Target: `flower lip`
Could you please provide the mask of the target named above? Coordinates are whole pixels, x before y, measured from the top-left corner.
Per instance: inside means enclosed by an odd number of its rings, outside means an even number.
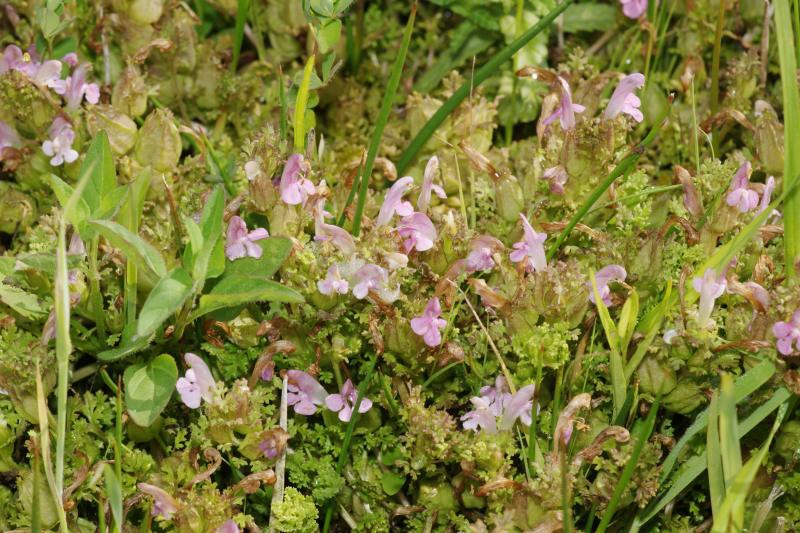
[[[749,188],[749,181],[752,167],[749,161],[745,161],[739,168],[731,180],[731,189],[726,197],[726,202],[729,206],[736,207],[741,213],[745,213],[758,207],[759,203],[759,194]]]
[[[773,325],[772,331],[776,338],[776,346],[779,352],[785,356],[791,355],[795,352],[800,350],[800,308],[793,313],[791,320],[788,322],[779,321]]]
[[[316,187],[306,176],[310,170],[310,165],[301,154],[295,153],[289,157],[284,167],[279,186],[281,198],[287,205],[296,205],[305,203],[308,197],[316,193]]]
[[[405,239],[403,243],[405,253],[409,253],[411,250],[426,251],[432,248],[437,238],[437,232],[435,227],[432,222],[425,213],[419,212],[416,212],[403,218],[400,224],[396,228],[399,235]]]
[[[434,297],[429,300],[422,315],[412,318],[410,322],[412,330],[418,335],[423,337],[425,344],[431,347],[435,347],[441,343],[441,330],[445,328],[447,324],[446,320],[440,318],[441,312],[441,306],[438,298]]]
[[[620,82],[615,89],[608,104],[604,115],[606,119],[613,119],[621,113],[627,114],[633,118],[636,122],[642,122],[644,117],[639,108],[641,103],[638,97],[634,93],[634,91],[644,86],[645,78],[643,74],[637,72],[625,76]]]
[[[257,259],[261,257],[263,253],[262,247],[255,242],[269,237],[268,230],[261,228],[257,228],[252,231],[248,232],[245,221],[240,217],[235,215],[230,219],[227,231],[226,240],[225,253],[227,258],[232,261],[246,257],[251,257]]]
[[[597,286],[597,290],[604,304],[609,307],[612,303],[610,289],[608,285],[611,281],[625,281],[627,274],[626,270],[620,265],[612,264],[604,267],[595,274],[595,281]],[[586,283],[589,290],[589,299],[592,303],[596,303],[595,296],[591,281]]]
[[[287,401],[288,405],[293,406],[295,413],[307,416],[313,415],[317,410],[317,406],[323,405],[327,394],[324,388],[311,376],[305,372],[298,370],[288,370],[287,373],[288,382],[287,386],[288,396]]]
[[[544,271],[547,267],[547,262],[543,244],[547,237],[545,233],[537,233],[530,224],[524,214],[519,214],[520,218],[522,222],[524,234],[523,239],[513,245],[513,250],[509,257],[512,262],[525,262],[526,270],[536,272]]]
[[[407,216],[413,213],[413,208],[409,202],[403,200],[403,197],[409,189],[413,186],[414,182],[413,178],[408,175],[397,180],[392,186],[386,194],[380,210],[378,216],[375,221],[375,226],[379,227],[384,225],[388,225],[395,213],[401,216]]]
[[[559,107],[549,116],[542,122],[542,126],[547,126],[558,119],[563,129],[568,130],[575,127],[575,113],[581,113],[585,111],[585,107],[579,104],[572,103],[572,94],[568,82],[559,75],[557,78],[561,86],[561,95]]]
[[[357,392],[351,380],[348,378],[342,386],[340,393],[336,394],[331,394],[326,397],[325,402],[328,409],[334,412],[338,412],[339,419],[343,422],[349,422],[356,404],[357,396]],[[369,398],[363,397],[360,401],[358,412],[362,414],[370,410],[373,404]]]

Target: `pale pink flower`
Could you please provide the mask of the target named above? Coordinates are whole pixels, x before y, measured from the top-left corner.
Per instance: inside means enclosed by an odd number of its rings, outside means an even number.
[[[559,119],[562,129],[567,130],[574,128],[576,123],[574,113],[582,113],[585,109],[583,105],[573,103],[571,92],[568,82],[560,76],[557,77],[561,85],[561,95],[560,104],[556,111],[546,118],[542,124],[546,127],[557,119]]]
[[[326,397],[325,403],[329,410],[338,413],[339,420],[343,422],[349,422],[357,399],[357,392],[351,380],[347,379],[343,385],[339,394],[331,394]],[[373,404],[370,399],[365,397],[361,399],[358,412],[363,414],[370,410]]]
[[[74,52],[70,52],[62,57],[61,61],[62,61],[72,67],[74,67],[78,65],[78,57],[76,53]]]
[[[441,330],[445,328],[447,324],[446,320],[440,318],[441,310],[439,299],[435,297],[430,299],[422,315],[411,319],[410,323],[413,331],[418,335],[423,337],[425,344],[431,347],[438,346],[441,342]]]
[[[261,174],[260,167],[258,162],[254,160],[250,160],[245,163],[244,168],[247,179],[251,182],[258,178]]]
[[[627,275],[626,270],[620,265],[613,264],[602,268],[595,275],[595,280],[597,285],[597,289],[603,303],[608,307],[612,304],[610,287],[607,285],[612,281],[624,281]],[[592,303],[596,303],[594,291],[591,282],[587,282],[586,285],[589,290],[589,299]]]
[[[71,163],[78,159],[78,152],[72,148],[72,144],[75,138],[75,134],[70,123],[61,116],[56,116],[48,132],[51,137],[42,144],[42,150],[46,156],[51,157],[50,162],[51,166],[59,166],[65,163]]]
[[[439,162],[438,157],[432,156],[429,160],[424,171],[422,186],[417,202],[417,207],[418,211],[425,213],[430,203],[431,195],[432,190],[440,199],[446,199],[447,197],[443,188],[433,183],[433,180],[439,168]]]
[[[287,399],[288,405],[293,406],[295,413],[307,416],[313,415],[317,410],[317,406],[323,406],[327,393],[323,387],[311,376],[305,372],[298,370],[287,370],[287,390],[288,394]]]
[[[178,379],[176,384],[176,388],[180,395],[182,402],[191,409],[195,409],[199,407],[202,399],[209,403],[213,398],[213,395],[216,388],[216,384],[212,375],[208,367],[205,363],[202,358],[193,353],[187,352],[184,357],[185,362],[190,367],[185,371],[185,376]]]
[[[86,83],[87,63],[77,67],[72,75],[63,80],[59,79],[53,82],[52,86],[54,91],[58,94],[63,96],[67,104],[67,109],[77,109],[85,98],[87,102],[94,104],[98,103],[100,94],[98,85],[93,83]]]
[[[356,247],[355,242],[351,234],[339,226],[329,224],[324,221],[325,214],[324,205],[324,199],[319,199],[314,207],[315,225],[315,241],[320,242],[330,242],[340,250],[346,256],[350,256],[355,253]]]
[[[777,349],[783,355],[790,355],[795,351],[800,351],[800,308],[794,312],[790,322],[784,322],[782,321],[775,323],[772,330],[777,339]]]
[[[622,6],[623,14],[627,17],[633,19],[639,19],[642,15],[646,13],[648,5],[648,0],[619,0]]]
[[[644,75],[640,73],[633,73],[624,77],[620,82],[614,91],[608,104],[605,113],[605,119],[613,119],[621,113],[629,115],[637,122],[642,122],[644,117],[639,108],[641,104],[640,99],[633,93],[638,89],[644,86],[645,80]]]
[[[564,186],[568,180],[568,175],[566,169],[560,165],[552,167],[545,170],[542,177],[550,181],[550,190],[552,193],[562,195],[565,191]]]
[[[756,192],[748,188],[749,184],[749,180],[752,169],[750,162],[746,161],[739,168],[733,177],[731,183],[731,189],[726,197],[726,202],[729,206],[736,207],[741,213],[745,213],[759,206],[759,197]]]
[[[698,316],[698,321],[701,326],[706,326],[709,322],[715,300],[724,294],[727,286],[727,282],[723,276],[718,277],[713,268],[708,268],[704,273],[702,277],[694,277],[692,285],[695,291],[700,294]]]
[[[512,246],[514,250],[510,255],[510,260],[515,263],[525,261],[526,270],[536,272],[544,271],[547,267],[546,257],[543,244],[546,239],[546,234],[542,233],[537,233],[532,227],[524,215],[519,214],[523,224],[524,234],[523,239]]]
[[[229,519],[219,527],[216,531],[216,533],[240,533],[240,530],[236,523],[231,519]]]
[[[310,165],[301,154],[296,153],[290,156],[284,168],[280,182],[280,190],[281,198],[287,205],[296,205],[304,203],[309,196],[316,193],[316,189],[314,185],[306,176],[310,169]]]
[[[482,235],[472,240],[470,244],[471,250],[465,260],[465,267],[467,272],[486,271],[492,270],[496,265],[492,255],[496,251],[502,250],[503,246],[501,242],[495,238],[487,235]]]
[[[437,237],[437,232],[435,227],[427,215],[421,212],[416,212],[401,219],[401,223],[396,228],[400,236],[405,239],[403,243],[404,250],[407,254],[412,250],[416,250],[422,252],[432,248]]]
[[[355,271],[353,277],[355,283],[352,288],[353,294],[356,298],[361,299],[365,298],[368,294],[370,290],[375,290],[384,286],[388,281],[388,274],[385,269],[377,265],[369,263],[362,266]]]
[[[509,390],[507,382],[502,376],[498,376],[495,383],[495,387],[485,386],[480,389],[480,396],[469,399],[475,408],[461,417],[464,429],[476,431],[482,430],[487,433],[494,434],[497,430],[506,431],[510,430],[518,418],[524,424],[530,426],[532,419],[532,398],[535,391],[535,386],[531,384],[523,387],[512,395]]]
[[[325,295],[331,295],[335,293],[342,294],[346,294],[349,289],[349,283],[346,279],[342,278],[338,266],[334,263],[327,271],[326,278],[317,282],[319,292]]]
[[[413,212],[413,207],[410,202],[403,200],[403,197],[409,189],[414,185],[413,177],[407,176],[397,180],[387,192],[378,215],[375,221],[375,226],[378,227],[389,224],[395,213],[401,216],[410,216]]]
[[[14,45],[8,45],[4,51],[2,58],[0,58],[0,74],[11,70],[15,70],[23,73],[30,79],[36,83],[43,86],[52,87],[55,82],[59,80],[62,68],[61,62],[54,60],[49,60],[44,62],[40,62],[35,54],[28,52],[24,52],[18,47]]]
[[[172,516],[176,513],[178,509],[177,502],[165,491],[157,486],[146,483],[138,483],[137,486],[141,492],[153,497],[153,505],[151,513],[152,516],[159,516],[167,520],[171,520]]]
[[[4,121],[0,120],[0,154],[5,147],[18,147],[21,141],[19,136],[15,129]]]
[[[250,257],[258,259],[262,256],[263,251],[260,245],[255,242],[269,237],[268,231],[263,228],[257,228],[252,231],[248,232],[246,224],[244,220],[238,216],[234,216],[230,219],[227,231],[225,250],[226,257],[231,261],[245,257]]]

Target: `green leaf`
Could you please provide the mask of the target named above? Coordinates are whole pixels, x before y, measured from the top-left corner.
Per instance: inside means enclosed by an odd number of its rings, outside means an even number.
[[[594,272],[590,272],[590,279],[594,293],[597,311],[609,345],[610,351],[610,377],[612,386],[613,414],[614,420],[619,415],[626,400],[626,386],[627,382],[625,377],[624,366],[620,349],[620,341],[618,329],[611,317],[605,304],[600,296],[597,286]]]
[[[113,246],[120,249],[128,260],[133,260],[139,268],[148,272],[157,280],[163,278],[167,275],[167,270],[163,259],[159,252],[151,245],[138,235],[133,233],[120,224],[107,220],[91,220],[89,225],[100,233]]]
[[[129,366],[125,371],[123,377],[125,388],[125,402],[126,408],[132,419],[138,426],[147,427],[154,423],[169,401],[175,388],[178,372],[176,364],[172,356],[163,354],[156,357],[147,363],[140,363]]]
[[[42,306],[36,296],[17,287],[0,282],[0,302],[6,305],[25,318],[32,319],[45,315],[47,312]]]
[[[226,277],[230,275],[243,276],[251,276],[268,278],[272,278],[289,255],[292,248],[292,240],[282,237],[272,237],[260,240],[254,243],[262,248],[262,256],[259,259],[247,257],[228,262],[225,272]]]
[[[710,501],[712,510],[712,516],[717,518],[721,503],[724,497],[725,491],[725,478],[723,470],[722,452],[720,447],[719,422],[719,397],[716,391],[715,391],[710,402],[708,410],[708,425],[706,437],[706,458],[708,474],[709,490]]]
[[[738,435],[738,425],[735,395],[733,380],[729,373],[722,374],[719,401],[719,440],[725,487],[729,488],[734,477],[742,467],[742,458]]]
[[[96,355],[97,359],[104,361],[117,361],[139,352],[147,348],[153,339],[153,335],[134,339],[125,339],[125,335],[123,333],[123,341],[118,347],[100,352]]]
[[[123,517],[123,500],[121,484],[114,471],[107,462],[104,466],[104,472],[106,491],[115,524],[119,527],[118,531],[122,531]]]
[[[617,329],[620,337],[620,354],[627,354],[628,346],[636,327],[639,310],[639,297],[635,288],[632,288],[626,301],[621,311]]]
[[[226,276],[209,293],[200,297],[198,309],[191,316],[191,320],[216,310],[254,302],[265,301],[292,303],[301,303],[305,300],[301,294],[272,280],[261,277],[241,276]]]
[[[203,239],[202,245],[194,256],[194,260],[192,268],[192,276],[194,280],[201,288],[207,277],[209,264],[212,255],[222,235],[224,204],[224,194],[222,188],[218,186],[213,191],[209,197],[203,211],[200,224],[200,228]]]
[[[176,268],[169,273],[167,277],[160,280],[152,290],[144,303],[138,318],[135,340],[149,336],[157,330],[159,326],[178,310],[192,293],[192,278],[183,268]]]
[[[77,228],[82,227],[90,215],[91,211],[86,201],[82,198],[78,198],[75,203],[72,209],[66,211],[65,216],[70,223]],[[50,177],[51,185],[58,201],[62,207],[66,207],[74,192],[74,188],[55,175],[51,174]]]
[[[333,19],[325,22],[321,25],[316,35],[317,42],[321,53],[325,54],[335,46],[339,39],[341,34],[342,24],[338,19]]]
[[[114,207],[112,193],[117,187],[117,181],[113,158],[107,135],[102,129],[93,140],[87,152],[79,172],[82,177],[87,171],[90,175],[89,180],[83,193],[82,197],[93,215]]]
[[[398,493],[405,483],[406,479],[406,476],[390,471],[382,472],[381,479],[381,484],[384,491],[387,495],[392,496]]]
[[[602,31],[607,31],[613,29],[616,23],[619,7],[616,5],[592,3],[575,4],[570,10],[565,12],[563,19],[563,31],[566,33]]]

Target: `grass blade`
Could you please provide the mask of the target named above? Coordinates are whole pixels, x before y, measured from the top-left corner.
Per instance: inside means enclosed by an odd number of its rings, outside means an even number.
[[[123,508],[122,489],[119,479],[110,466],[106,463],[104,470],[106,493],[108,497],[114,523],[114,532],[118,533],[122,531],[123,515]]]
[[[246,22],[250,4],[250,0],[238,0],[234,36],[234,40],[232,53],[231,72],[236,72],[240,55],[244,34],[244,27]]]
[[[304,68],[302,81],[297,95],[294,113],[294,148],[296,152],[300,153],[304,152],[306,139],[305,122],[305,117],[309,96],[309,89],[311,80],[311,76],[315,63],[315,56],[313,53],[308,59]]]
[[[414,3],[404,32],[397,58],[394,62],[378,116],[370,143],[365,164],[360,173],[358,199],[352,229],[352,235],[359,235],[369,182],[375,158],[381,142],[383,131],[388,121],[391,110],[398,88],[410,42],[416,14],[416,3]]]
[[[709,492],[712,511],[712,516],[716,519],[719,515],[719,509],[725,494],[725,478],[723,468],[722,451],[720,445],[719,422],[720,422],[719,411],[719,397],[717,392],[715,391],[708,408],[708,423],[706,443],[706,460],[708,472]]]
[[[607,308],[601,298],[598,290],[595,276],[592,271],[590,278],[594,293],[597,311],[607,338],[610,350],[610,376],[612,388],[613,406],[613,418],[616,419],[620,414],[626,398],[626,383],[624,369],[624,365],[620,351],[620,341],[618,329],[611,318]]]
[[[733,479],[742,467],[741,451],[738,436],[738,423],[737,419],[735,394],[732,377],[728,374],[723,374],[721,384],[719,399],[719,440],[724,477],[725,487],[729,488]]]
[[[401,155],[397,163],[397,173],[403,173],[410,165],[416,156],[433,134],[444,121],[461,103],[470,93],[473,88],[477,87],[509,60],[526,44],[554,22],[554,20],[570,6],[574,0],[564,0],[537,23],[491,58],[488,62],[476,71],[474,75],[455,91],[452,95],[436,112],[421,129]]]
[[[794,45],[791,17],[788,0],[774,0],[774,16],[781,74],[785,133],[784,134],[784,162],[783,185],[784,191],[794,187],[800,179],[800,151],[796,150],[800,142],[800,99],[798,92],[796,51]],[[794,266],[800,254],[800,192],[794,189],[786,199],[784,207],[784,239],[787,278],[796,278],[798,274]]]

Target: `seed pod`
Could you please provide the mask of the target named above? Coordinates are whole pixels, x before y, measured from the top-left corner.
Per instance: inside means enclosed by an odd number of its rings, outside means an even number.
[[[182,147],[179,134],[170,111],[161,109],[157,109],[148,115],[140,131],[135,150],[135,155],[138,162],[144,166],[150,166],[158,171],[167,172],[174,170],[179,160]]]
[[[141,116],[146,112],[147,104],[147,88],[145,84],[144,79],[134,66],[128,66],[121,74],[119,80],[114,86],[111,99],[113,106],[121,112],[133,118]]]
[[[668,395],[663,398],[662,404],[667,410],[681,414],[688,414],[701,405],[706,400],[698,385],[688,382],[684,382],[678,384]]]
[[[155,23],[160,19],[163,12],[164,2],[163,0],[133,0],[129,8],[128,13],[133,21],[141,25],[146,25]]]
[[[757,155],[762,164],[763,170],[768,174],[782,174],[784,158],[784,128],[770,104],[762,100],[758,100],[755,104],[755,132],[754,141]]]
[[[674,371],[666,365],[661,363],[654,357],[648,356],[642,362],[636,372],[638,377],[641,390],[652,395],[662,395],[670,393],[677,385],[677,380]]]
[[[107,133],[110,145],[113,152],[118,155],[123,155],[130,151],[136,143],[137,133],[137,127],[134,121],[126,115],[116,110],[114,107],[106,105],[98,105],[91,108],[87,114],[87,127],[91,135],[95,136],[99,131],[103,130]]]

